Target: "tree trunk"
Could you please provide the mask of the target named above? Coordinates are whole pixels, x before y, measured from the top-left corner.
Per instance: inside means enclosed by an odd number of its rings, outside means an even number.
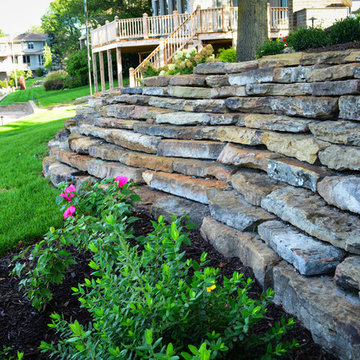
[[[263,44],[268,36],[267,25],[268,24],[267,17],[267,0],[239,0],[238,11],[238,28],[237,51],[237,61],[246,61],[255,59],[257,48]]]

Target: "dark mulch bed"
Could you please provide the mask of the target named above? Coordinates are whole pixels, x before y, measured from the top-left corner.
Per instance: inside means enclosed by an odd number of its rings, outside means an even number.
[[[312,48],[305,51],[305,52],[310,53],[317,53],[329,51],[341,51],[351,49],[360,49],[360,41],[355,41],[357,42],[350,42],[339,44],[329,45],[322,47],[316,48]]]
[[[63,313],[66,319],[75,318],[82,324],[90,321],[87,312],[81,309],[77,300],[72,294],[71,287],[75,286],[85,278],[90,276],[89,260],[88,253],[76,254],[77,265],[73,266],[67,274],[63,285],[56,287],[54,294],[54,298],[45,311],[40,313],[36,311],[18,289],[18,279],[10,277],[9,273],[14,265],[12,261],[13,253],[0,258],[0,346],[11,346],[14,350],[11,355],[15,355],[17,350],[25,353],[24,360],[31,360],[50,359],[47,355],[40,353],[38,349],[40,342],[44,340],[48,342],[57,341],[58,337],[53,330],[48,328],[49,315],[54,312]],[[220,267],[222,276],[230,277],[234,271],[244,273],[246,277],[252,277],[251,270],[243,266],[237,258],[229,259],[225,258],[210,245],[202,239],[198,231],[191,231],[190,236],[192,243],[191,247],[186,247],[187,256],[199,260],[201,253],[207,251],[210,262],[209,266]],[[314,343],[310,333],[298,323],[287,336],[288,339],[296,338],[302,346],[286,358],[300,360],[337,360],[333,356],[323,351],[320,346]],[[283,317],[290,318],[282,309],[272,304],[269,307],[265,326],[270,326]],[[134,214],[140,218],[135,226],[137,236],[146,234],[152,230],[148,216],[141,212]],[[257,296],[262,292],[258,283],[253,285],[250,296]]]

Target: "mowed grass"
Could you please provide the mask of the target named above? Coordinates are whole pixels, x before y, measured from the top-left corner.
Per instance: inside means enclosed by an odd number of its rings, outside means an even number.
[[[62,107],[29,116],[19,121],[0,127],[0,167],[1,171],[0,180],[0,255],[14,248],[20,243],[30,243],[42,237],[48,230],[50,226],[60,226],[63,217],[55,203],[55,199],[59,191],[49,184],[48,180],[41,176],[43,158],[48,153],[47,142],[53,138],[59,128],[63,128],[65,119],[73,117],[75,113],[74,107],[66,108]]]

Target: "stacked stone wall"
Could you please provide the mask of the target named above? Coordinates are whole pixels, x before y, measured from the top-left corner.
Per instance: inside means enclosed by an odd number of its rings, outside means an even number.
[[[147,78],[141,88],[121,88],[92,97],[86,106],[78,107],[76,118],[66,122],[65,127],[49,144],[51,156],[44,160],[44,172],[56,184],[70,178],[78,184],[86,179],[124,176],[144,185],[141,192],[153,215],[188,214],[198,226],[203,237],[227,257],[236,256],[253,269],[256,278],[263,287],[272,287],[276,293],[274,301],[296,316],[312,333],[314,340],[342,359],[360,359],[360,162],[360,50],[314,54],[299,53],[267,57],[257,61],[233,64],[215,63],[202,64],[196,67],[193,75]]]

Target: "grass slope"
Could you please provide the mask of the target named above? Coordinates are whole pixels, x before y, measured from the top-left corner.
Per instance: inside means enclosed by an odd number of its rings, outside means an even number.
[[[9,124],[0,128],[0,166],[1,170],[0,183],[0,255],[17,246],[20,242],[29,243],[39,238],[52,226],[59,226],[62,217],[54,201],[58,193],[56,189],[48,185],[48,181],[41,176],[42,158],[48,153],[47,143],[64,124],[64,120],[75,115],[74,108],[56,108],[56,109],[29,116],[20,121]]]

